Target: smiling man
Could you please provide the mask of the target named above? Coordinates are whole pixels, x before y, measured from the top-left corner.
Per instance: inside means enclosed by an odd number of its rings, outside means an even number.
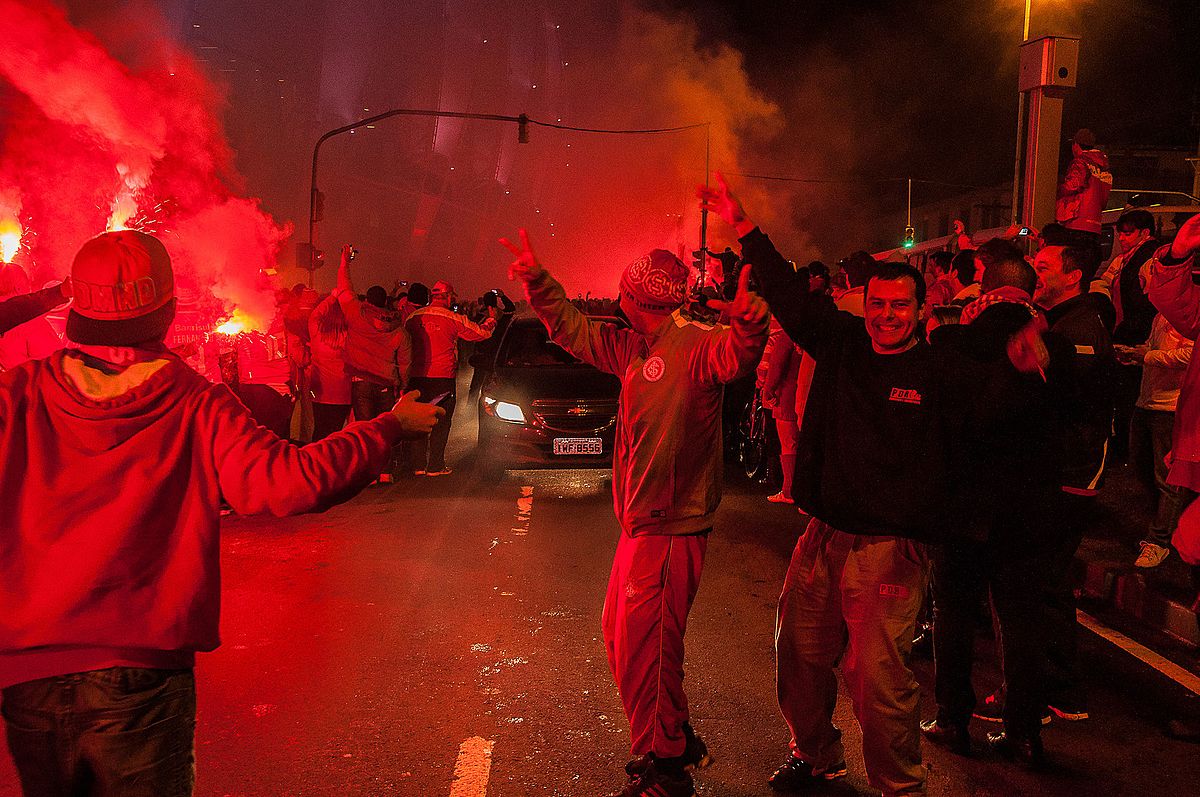
[[[863,751],[869,782],[888,796],[925,794],[925,770],[920,759],[919,689],[909,663],[916,621],[929,577],[929,545],[954,534],[981,536],[991,516],[970,510],[957,483],[971,480],[962,440],[980,416],[975,400],[987,390],[1003,397],[1015,372],[1004,352],[1007,340],[999,340],[1000,358],[989,368],[949,347],[929,346],[915,334],[925,296],[924,279],[905,263],[881,263],[865,285],[865,319],[838,310],[828,298],[807,291],[805,275],[794,272],[718,175],[716,188],[698,187],[701,204],[733,226],[764,298],[788,335],[817,362],[801,429],[793,496],[811,520],[795,547],[780,598],[776,629],[778,699],[792,736],[790,754],[768,782],[779,791],[804,791],[847,774],[840,731],[831,723],[838,685],[833,669],[841,659],[846,683],[863,736]]]

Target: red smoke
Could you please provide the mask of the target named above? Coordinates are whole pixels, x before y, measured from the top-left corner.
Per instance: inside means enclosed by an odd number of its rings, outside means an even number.
[[[289,234],[260,209],[257,201],[236,196],[240,183],[218,116],[224,99],[189,56],[170,41],[153,7],[127,4],[105,23],[106,43],[127,55],[121,62],[94,35],[75,28],[57,5],[35,0],[0,0],[0,18],[5,19],[5,43],[0,49],[0,74],[15,90],[4,95],[5,132],[0,152],[1,195],[10,197],[37,236],[23,255],[36,281],[68,272],[74,253],[86,239],[106,229],[115,200],[123,194],[135,205],[130,224],[159,235],[171,253],[181,280],[240,307],[260,325],[268,324],[274,311],[272,296],[258,278],[259,270],[273,266],[280,242]]]

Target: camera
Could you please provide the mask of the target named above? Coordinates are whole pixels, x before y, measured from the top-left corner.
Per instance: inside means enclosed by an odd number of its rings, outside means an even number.
[[[1032,233],[1029,227],[1021,227],[1016,234],[1019,236],[1028,236]]]
[[[349,252],[348,259],[351,261],[355,260],[359,252],[355,247],[351,246]]]

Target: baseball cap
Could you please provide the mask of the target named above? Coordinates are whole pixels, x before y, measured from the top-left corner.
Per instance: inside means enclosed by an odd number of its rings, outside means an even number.
[[[72,266],[73,303],[67,321],[67,337],[74,342],[87,345],[132,346],[140,343],[163,340],[175,315],[174,278],[170,257],[164,245],[157,238],[137,230],[122,230],[104,233],[87,241],[77,253]]]

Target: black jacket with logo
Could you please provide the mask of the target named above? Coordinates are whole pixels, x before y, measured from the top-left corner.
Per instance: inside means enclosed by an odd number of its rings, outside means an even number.
[[[1004,529],[1033,529],[1044,513],[1045,503],[1014,504],[1012,499],[1034,489],[1039,496],[1059,489],[1053,447],[1046,445],[1053,422],[1044,412],[1050,402],[1044,380],[1019,374],[1008,361],[1005,347],[1010,336],[1031,317],[1019,304],[985,310],[971,327],[951,327],[931,345],[920,342],[902,353],[878,354],[874,350],[862,318],[837,310],[828,297],[808,293],[804,275],[797,275],[761,231],[756,229],[741,239],[745,259],[751,264],[759,289],[787,334],[817,362],[801,428],[793,492],[800,509],[843,531],[860,534],[895,535],[928,542],[991,538],[1002,515]],[[1013,317],[1017,307],[1024,319]]]
[[[756,229],[741,239],[744,259],[751,263],[757,286],[787,334],[817,361],[801,427],[793,494],[802,511],[848,533],[899,536],[929,542],[940,541],[949,530],[944,522],[953,499],[947,486],[957,469],[956,448],[948,443],[964,434],[965,411],[960,397],[968,374],[946,363],[945,354],[921,342],[902,353],[882,355],[874,351],[862,318],[837,309],[829,297],[808,292],[806,275],[795,273],[764,234]]]

